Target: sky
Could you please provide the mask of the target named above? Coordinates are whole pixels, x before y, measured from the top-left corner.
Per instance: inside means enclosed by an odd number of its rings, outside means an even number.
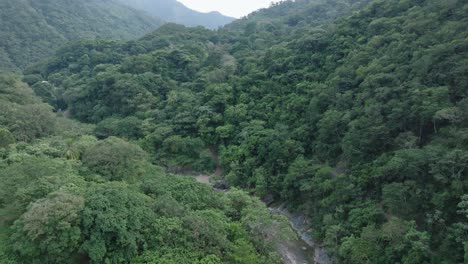
[[[230,16],[237,18],[240,18],[252,12],[261,8],[269,7],[271,2],[278,2],[278,0],[177,0],[192,9],[203,12],[217,11],[225,15]]]

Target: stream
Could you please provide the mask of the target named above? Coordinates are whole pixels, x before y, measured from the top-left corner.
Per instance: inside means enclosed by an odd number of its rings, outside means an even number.
[[[303,215],[289,212],[284,204],[277,207],[269,207],[271,212],[281,214],[287,217],[291,226],[298,236],[300,240],[292,241],[286,241],[278,245],[279,252],[282,257],[283,263],[288,264],[332,264],[333,262],[326,252],[312,237],[308,228],[307,218]]]
[[[309,232],[307,219],[303,215],[289,212],[284,204],[281,205],[269,207],[270,212],[283,215],[287,217],[291,226],[296,233],[299,239],[279,242],[277,246],[278,251],[284,264],[332,264],[332,261],[325,251],[312,237]],[[204,175],[200,175],[195,177],[198,182],[211,185],[210,180],[210,176]]]

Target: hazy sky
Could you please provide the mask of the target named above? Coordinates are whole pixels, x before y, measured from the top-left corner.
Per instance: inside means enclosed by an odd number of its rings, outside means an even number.
[[[248,14],[255,10],[269,6],[271,2],[278,2],[278,0],[177,0],[184,4],[188,7],[195,10],[203,12],[218,11],[225,15],[234,17],[239,18]]]

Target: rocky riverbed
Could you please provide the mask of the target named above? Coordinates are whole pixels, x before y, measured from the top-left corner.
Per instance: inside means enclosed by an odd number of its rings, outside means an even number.
[[[284,204],[279,206],[270,206],[269,208],[272,213],[281,214],[287,217],[292,227],[298,236],[298,240],[279,241],[276,246],[284,264],[332,264],[332,261],[323,248],[318,245],[309,233],[307,220],[303,215],[290,213],[286,208]],[[195,176],[196,180],[201,183],[212,185],[210,181],[210,176],[204,175],[198,175],[200,176]]]
[[[279,244],[278,248],[285,264],[333,264],[332,260],[321,246],[317,244],[310,234],[306,217],[300,214],[289,213],[284,204],[277,207],[273,206],[269,208],[271,212],[281,214],[288,218],[292,228],[294,229],[300,239],[296,241],[289,241]]]

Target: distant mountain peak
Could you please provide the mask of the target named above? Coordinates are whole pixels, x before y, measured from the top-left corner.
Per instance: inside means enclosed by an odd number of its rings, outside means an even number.
[[[226,16],[217,11],[203,12],[196,11],[189,8],[176,0],[118,0],[118,1],[136,9],[145,11],[155,17],[163,19],[164,21],[176,23],[188,26],[203,26],[211,29],[215,29],[234,21],[236,18]]]

